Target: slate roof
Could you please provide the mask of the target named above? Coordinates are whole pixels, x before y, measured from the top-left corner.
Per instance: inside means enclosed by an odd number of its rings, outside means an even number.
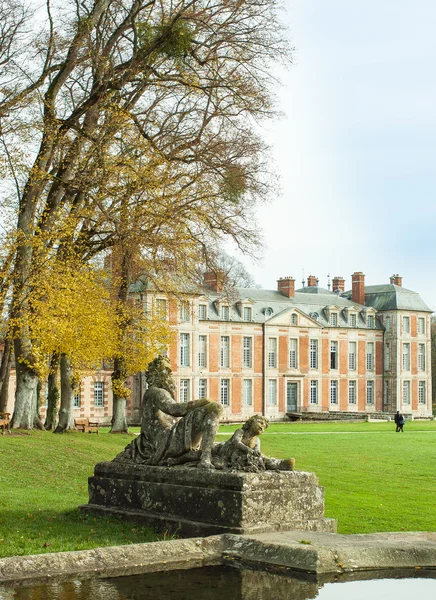
[[[378,311],[395,310],[406,310],[428,312],[433,312],[425,303],[417,293],[413,291],[394,284],[384,284],[380,285],[365,286],[365,304],[374,308]],[[351,291],[347,291],[344,295],[351,299]]]

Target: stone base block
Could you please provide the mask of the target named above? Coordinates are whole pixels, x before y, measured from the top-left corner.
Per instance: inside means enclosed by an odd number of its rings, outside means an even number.
[[[146,524],[158,530],[175,532],[182,536],[203,536],[224,533],[245,534],[299,529],[313,531],[336,532],[336,520],[324,518],[324,492],[313,473],[296,471],[290,472],[269,471],[260,473],[230,472],[183,467],[178,468],[154,467],[117,462],[96,464],[94,476],[89,479],[89,504],[81,506],[81,510],[122,517]]]

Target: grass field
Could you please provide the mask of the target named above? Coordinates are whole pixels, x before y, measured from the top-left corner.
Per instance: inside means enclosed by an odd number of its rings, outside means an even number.
[[[271,456],[296,458],[297,470],[314,471],[325,488],[326,516],[338,519],[340,533],[358,533],[407,530],[411,531],[436,530],[436,422],[406,422],[405,432],[396,434],[393,423],[333,423],[325,424],[303,423],[271,425],[262,437],[262,451]],[[78,514],[77,506],[87,502],[87,480],[97,462],[113,458],[132,438],[126,435],[109,435],[103,429],[99,435],[78,434],[53,435],[50,431],[0,437],[0,453],[2,460],[0,475],[0,556],[21,555],[150,541],[159,537],[145,528],[127,523]],[[223,440],[237,426],[221,426],[218,439]]]

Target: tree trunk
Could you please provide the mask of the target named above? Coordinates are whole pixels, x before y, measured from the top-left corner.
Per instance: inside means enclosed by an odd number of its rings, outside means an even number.
[[[60,360],[58,355],[54,354],[51,359],[50,370],[47,381],[47,410],[45,424],[45,430],[54,430],[56,426],[59,398],[58,378],[59,362]]]
[[[12,343],[10,339],[6,339],[0,369],[0,412],[7,412],[9,389],[10,372],[12,359]]]
[[[13,416],[11,422],[11,427],[15,428],[32,429],[35,421],[36,395],[38,380],[37,374],[30,367],[16,360],[16,381],[15,404]]]
[[[62,433],[68,430],[74,429],[73,409],[74,395],[74,386],[73,371],[70,358],[63,353],[60,360],[61,397],[59,416],[59,421],[54,433]]]
[[[113,413],[110,433],[128,433],[128,428],[126,416],[126,410],[127,400],[125,396],[121,396],[117,394],[117,390],[118,386],[113,385],[112,389],[113,393]],[[114,361],[114,370],[112,374],[112,381],[121,382],[124,384],[126,376],[124,360],[121,358],[116,358]]]

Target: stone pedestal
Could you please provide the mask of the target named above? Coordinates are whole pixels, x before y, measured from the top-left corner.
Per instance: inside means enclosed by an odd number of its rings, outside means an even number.
[[[148,525],[160,531],[171,531],[187,537],[231,533],[244,534],[298,529],[314,531],[336,532],[336,520],[324,518],[324,492],[313,473],[294,471],[268,471],[260,473],[231,472],[183,467],[154,467],[118,462],[104,462],[96,465],[94,476],[89,478],[89,503],[80,507],[84,511],[108,515],[115,515]]]

